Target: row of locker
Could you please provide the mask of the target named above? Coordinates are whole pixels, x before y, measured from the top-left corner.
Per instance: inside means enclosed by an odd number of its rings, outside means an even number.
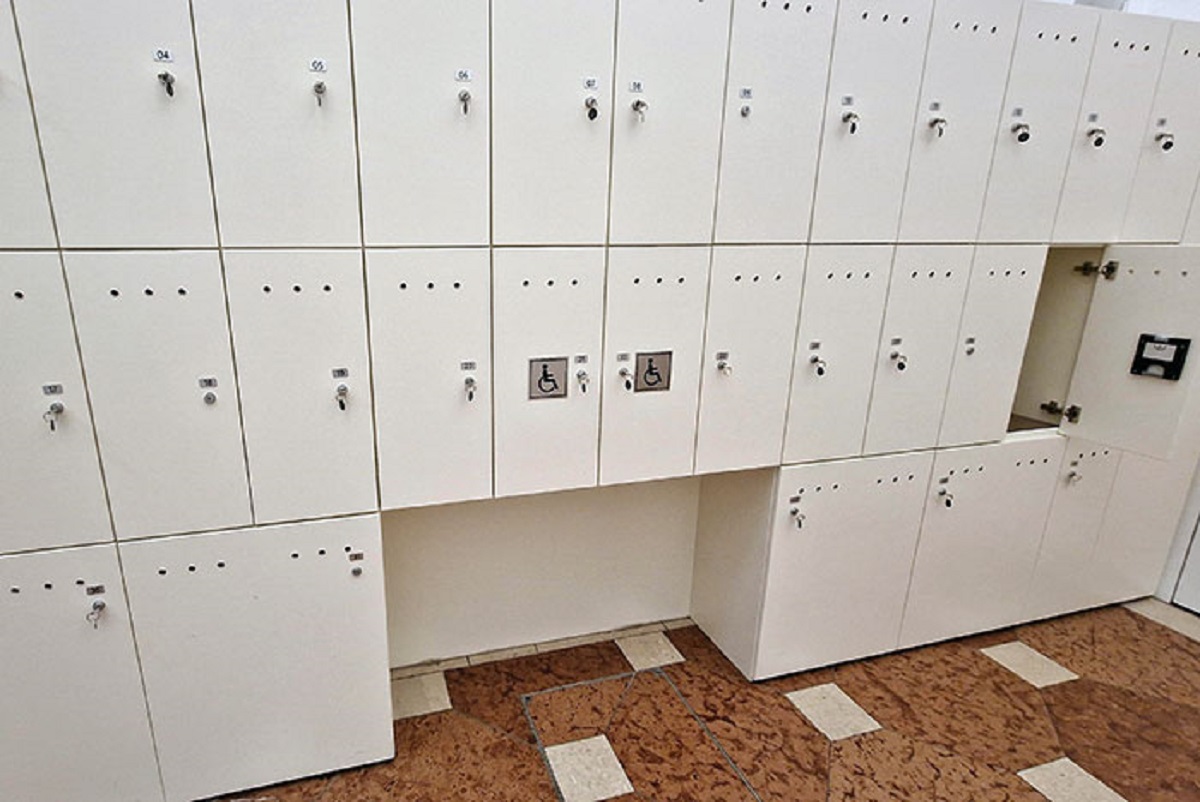
[[[619,0],[577,2],[474,0],[429,5],[378,0],[238,3],[234,0],[165,0],[159,3],[14,0],[15,21],[0,18],[0,145],[6,177],[0,248],[55,247],[47,184],[61,244],[67,248],[454,245],[949,242],[1173,242],[1200,235],[1200,211],[1187,223],[1200,166],[1200,25],[1028,0]]]

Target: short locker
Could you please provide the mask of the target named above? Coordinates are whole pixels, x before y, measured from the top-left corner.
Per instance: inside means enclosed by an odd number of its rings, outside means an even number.
[[[999,124],[978,238],[982,242],[1044,242],[1049,240],[1066,170],[1078,112],[1096,38],[1099,13],[1096,9],[1045,2],[1027,2],[1024,7]]]
[[[220,262],[216,252],[72,253],[64,255],[117,537],[124,538],[248,525],[251,517],[237,390],[234,379]]]
[[[454,3],[396,2],[389,0],[355,0],[351,3],[361,167],[364,235],[367,245],[486,245],[489,241],[489,0],[460,0]],[[546,117],[542,109],[522,109],[531,120]]]
[[[803,242],[808,234],[836,10],[836,1],[799,2],[735,0],[722,143],[715,237],[721,243]]]
[[[6,724],[0,731],[0,797],[11,802],[42,802],[46,800],[86,800],[98,802],[161,802],[163,797],[115,545],[107,545],[0,557],[0,641],[10,645],[0,663],[0,717]]]
[[[492,493],[492,432],[490,262],[487,249],[372,251],[366,252],[381,505],[385,509],[491,497]]]
[[[900,227],[900,240],[919,242],[969,242],[976,239],[992,153],[995,146],[995,128],[1003,101],[1022,2],[1018,0],[940,0],[935,7],[916,118]]]
[[[894,241],[897,233],[912,136],[912,129],[932,15],[933,0],[842,0],[839,9],[827,100],[811,238],[813,243]]]
[[[202,72],[214,185],[224,246],[359,245],[358,193],[347,5],[340,0],[269,0],[247,4],[234,0],[194,0],[195,29]]]
[[[710,283],[695,462],[696,474],[735,470],[779,464],[785,426],[795,338],[805,262],[805,248],[799,246],[715,247]]]
[[[498,249],[494,250],[495,452],[495,495],[504,496],[596,486],[598,475],[605,255],[602,248],[572,249]]]
[[[59,258],[56,253],[15,253],[0,255],[0,363],[6,367],[0,377],[0,392],[6,400],[0,411],[0,487],[0,553],[106,541],[112,537],[90,415]]]
[[[900,246],[896,249],[877,357],[863,452],[879,453],[932,447],[937,443],[955,347],[971,265],[973,248],[969,245]]]
[[[600,451],[600,484],[640,481],[692,474],[694,460],[700,365],[703,345],[706,289],[711,249],[707,248],[610,249],[607,288]]]
[[[188,1],[172,0],[150,3],[135,0],[114,0],[100,4],[84,0],[23,0],[15,4],[59,233],[65,247],[193,247],[217,244],[197,71],[195,63]]]
[[[791,392],[783,456],[785,463],[859,455],[862,449],[893,252],[892,246],[815,246],[810,248],[795,352]]]
[[[168,802],[196,799],[388,759],[394,755],[389,684],[380,524],[377,515],[124,543],[121,553],[162,774]]]
[[[721,111],[732,0],[622,0],[618,23],[609,241],[618,244],[709,244],[712,236],[721,130]]]
[[[258,524],[377,510],[374,441],[361,253],[354,251],[226,251],[225,256],[230,310],[255,519]]]
[[[56,243],[27,86],[10,8],[0,13],[0,174],[5,175],[5,191],[0,212],[6,225],[0,231],[0,248],[53,248]]]
[[[494,156],[492,208],[495,244],[605,244],[613,103],[614,34],[616,19],[616,0],[595,0],[585,3],[548,3],[543,0],[495,0],[492,5],[492,148]]]

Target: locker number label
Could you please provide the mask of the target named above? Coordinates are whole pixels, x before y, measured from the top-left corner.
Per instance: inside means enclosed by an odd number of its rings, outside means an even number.
[[[218,387],[218,380],[214,377],[201,377],[198,381],[199,387],[203,389],[210,389]]]
[[[629,92],[639,94],[644,92],[644,86],[643,81],[639,80],[635,80],[630,82],[629,88]]]
[[[331,373],[333,379],[342,379],[349,378],[350,374],[350,369],[342,367],[344,368],[332,368]]]
[[[162,63],[171,63],[175,61],[173,51],[169,48],[161,47],[154,50],[153,58],[155,62]]]
[[[47,396],[58,396],[63,394],[64,390],[63,385],[59,384],[47,384],[42,387],[43,394]]]
[[[474,371],[478,369],[477,362],[473,361],[464,361],[460,363],[460,371]]]
[[[473,81],[473,71],[469,69],[458,69],[456,72],[456,82],[467,83]]]
[[[583,80],[583,87],[587,90],[597,90],[599,87],[599,80],[595,77],[585,77]]]
[[[742,87],[739,91],[739,98],[743,100],[749,100],[753,99],[753,91],[752,87]]]
[[[94,585],[86,587],[86,595],[91,596],[105,594],[107,588],[103,585]]]
[[[309,63],[309,71],[315,73],[326,73],[328,69],[328,65],[327,60],[320,58],[312,58]]]

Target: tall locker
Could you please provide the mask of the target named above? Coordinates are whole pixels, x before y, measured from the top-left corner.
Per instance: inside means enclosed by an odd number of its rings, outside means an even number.
[[[374,440],[361,253],[357,251],[227,251],[225,255],[234,349],[238,367],[248,465],[257,524],[377,510]]]
[[[126,538],[247,525],[252,522],[237,393],[234,379],[220,262],[216,252],[71,253],[64,256],[117,537]]]
[[[197,247],[217,244],[188,0],[165,0],[149,3],[132,0],[114,0],[100,4],[84,0],[23,0],[15,4],[59,231],[65,247]]]
[[[202,71],[215,194],[224,246],[357,245],[360,240],[352,86],[346,3],[341,0],[264,0],[250,4],[232,0],[194,0],[195,29]]]
[[[842,0],[839,9],[827,100],[811,238],[814,243],[894,241],[898,228],[914,120],[933,7],[932,0]]]
[[[808,235],[836,10],[836,0],[798,2],[735,0],[726,92],[715,237],[721,243],[803,242]]]
[[[0,248],[48,248],[56,245],[46,188],[27,86],[10,8],[0,12],[0,174],[5,175],[5,189],[0,210],[6,225],[0,231]]]
[[[486,245],[489,241],[489,5],[488,0],[461,0],[453,3],[356,0],[351,4],[361,167],[364,235],[367,245]],[[531,107],[523,110],[531,119],[544,118],[545,112]]]

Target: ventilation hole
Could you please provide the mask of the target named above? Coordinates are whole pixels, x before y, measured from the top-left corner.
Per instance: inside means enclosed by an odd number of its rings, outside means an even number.
[[[1129,51],[1133,51],[1136,47],[1136,43],[1133,42],[1129,43],[1128,48]]]
[[[115,297],[113,298],[119,297],[120,293],[118,289],[114,288],[110,290],[110,296]]]
[[[663,279],[661,276],[656,278],[656,284],[661,284],[663,283]]]
[[[183,296],[187,296],[188,292],[187,288],[183,287],[179,287],[177,290],[177,294],[182,297]]]
[[[831,280],[834,278],[834,274],[832,273],[828,273],[827,275],[827,279]]]
[[[886,23],[889,19],[889,15],[885,13],[882,17],[882,21]]]
[[[322,288],[324,292],[328,293],[332,291],[332,286],[328,284],[325,284]]]
[[[752,279],[753,282],[757,282],[760,280],[760,276],[759,275],[755,275]]]
[[[868,12],[864,11],[861,16],[862,20],[867,20],[869,16]]]
[[[1038,32],[1037,37],[1039,40],[1044,38],[1044,32]]]
[[[399,289],[404,290],[408,289],[408,284],[405,282],[403,282],[399,284]]]
[[[1143,47],[1143,51],[1145,52],[1149,52],[1150,50],[1150,45],[1148,44]]]
[[[785,2],[782,8],[786,11],[790,10],[790,4],[791,3]]]
[[[461,282],[455,281],[452,286],[455,290],[459,290],[462,286]]]
[[[734,276],[734,281],[736,282],[740,282],[742,278],[743,277],[739,274],[738,274]]]
[[[868,279],[872,276],[870,271],[866,271],[863,275],[864,279]]]
[[[145,287],[143,291],[144,295],[148,297],[155,295],[153,288],[149,287]]]
[[[22,300],[25,298],[25,294],[21,291],[14,291],[14,298],[17,300]]]
[[[774,277],[774,280],[778,282],[779,281],[781,281],[782,277],[782,275],[777,273]]]
[[[851,272],[847,272],[846,275],[846,279],[851,279],[853,275],[853,273]]]
[[[19,594],[21,591],[19,587],[15,586],[14,586],[10,588],[10,593],[15,594]]]
[[[77,578],[75,581],[75,585],[77,586],[81,586],[85,585],[85,580],[81,578]]]
[[[344,548],[345,553],[350,553],[352,550],[352,546],[348,545],[347,544]]]
[[[1061,35],[1059,34],[1055,34],[1054,39],[1055,41],[1059,41],[1061,37]]]
[[[635,285],[640,284],[640,277],[636,277],[632,280]]]
[[[805,10],[806,13],[811,13],[813,6],[811,5],[806,5]]]
[[[195,573],[197,569],[195,565],[189,565],[187,570],[191,573]]]
[[[974,32],[978,32],[980,26],[977,23],[972,26],[972,31]]]
[[[326,556],[327,552],[327,550],[323,548],[318,550],[318,556]]]
[[[953,27],[954,30],[959,30],[961,27],[961,22],[955,22],[954,26]]]
[[[572,279],[571,282],[571,286],[576,286],[580,283],[578,279]]]
[[[1070,43],[1075,43],[1079,40],[1077,35],[1073,35],[1069,38]]]
[[[677,278],[677,283],[681,285],[685,283],[685,277],[681,276]]]
[[[836,483],[832,485],[832,490],[836,491],[840,489],[840,485]]]
[[[299,559],[300,555],[298,552],[294,552],[290,555],[292,559]]]
[[[549,287],[553,287],[555,285],[555,281],[553,279],[549,279],[547,282],[547,286]]]
[[[528,287],[530,283],[529,280],[525,280],[522,282],[522,286],[524,287]]]
[[[908,481],[912,481],[915,479],[915,475],[913,474],[909,474],[907,478],[908,478]]]
[[[996,275],[996,271],[994,270],[990,270],[989,272],[989,276],[993,277]]]
[[[763,8],[767,8],[768,4],[766,1],[767,0],[763,0],[761,3],[761,7]]]
[[[936,276],[936,272],[935,271],[931,271],[928,273],[928,277],[932,279]]]
[[[948,271],[944,274],[946,278],[950,278],[952,275],[952,271]]]
[[[1006,270],[1005,269],[1004,274],[1006,277],[1011,276],[1012,272],[1011,270]]]
[[[915,271],[913,271],[910,277],[914,279],[917,278],[918,273]]]
[[[53,584],[51,583],[46,583],[42,586],[45,590],[49,591],[53,590]]]
[[[294,293],[300,293],[302,290],[302,286],[297,284],[292,286],[292,289]]]
[[[877,485],[880,484],[882,484],[882,478],[878,478],[876,481]]]
[[[901,20],[902,24],[906,24],[910,21],[908,16],[904,16]]]
[[[225,561],[218,561],[215,566],[219,569],[223,569],[227,566],[226,565]]]
[[[997,33],[997,26],[992,26],[990,29],[990,33],[994,35],[995,34]]]
[[[893,482],[891,483],[898,483],[899,477],[897,476],[893,476],[891,481]]]
[[[168,572],[166,568],[164,567],[160,567],[157,573],[161,576],[166,576]]]
[[[428,290],[433,290],[435,287],[435,283],[431,282],[428,282],[426,286]]]

